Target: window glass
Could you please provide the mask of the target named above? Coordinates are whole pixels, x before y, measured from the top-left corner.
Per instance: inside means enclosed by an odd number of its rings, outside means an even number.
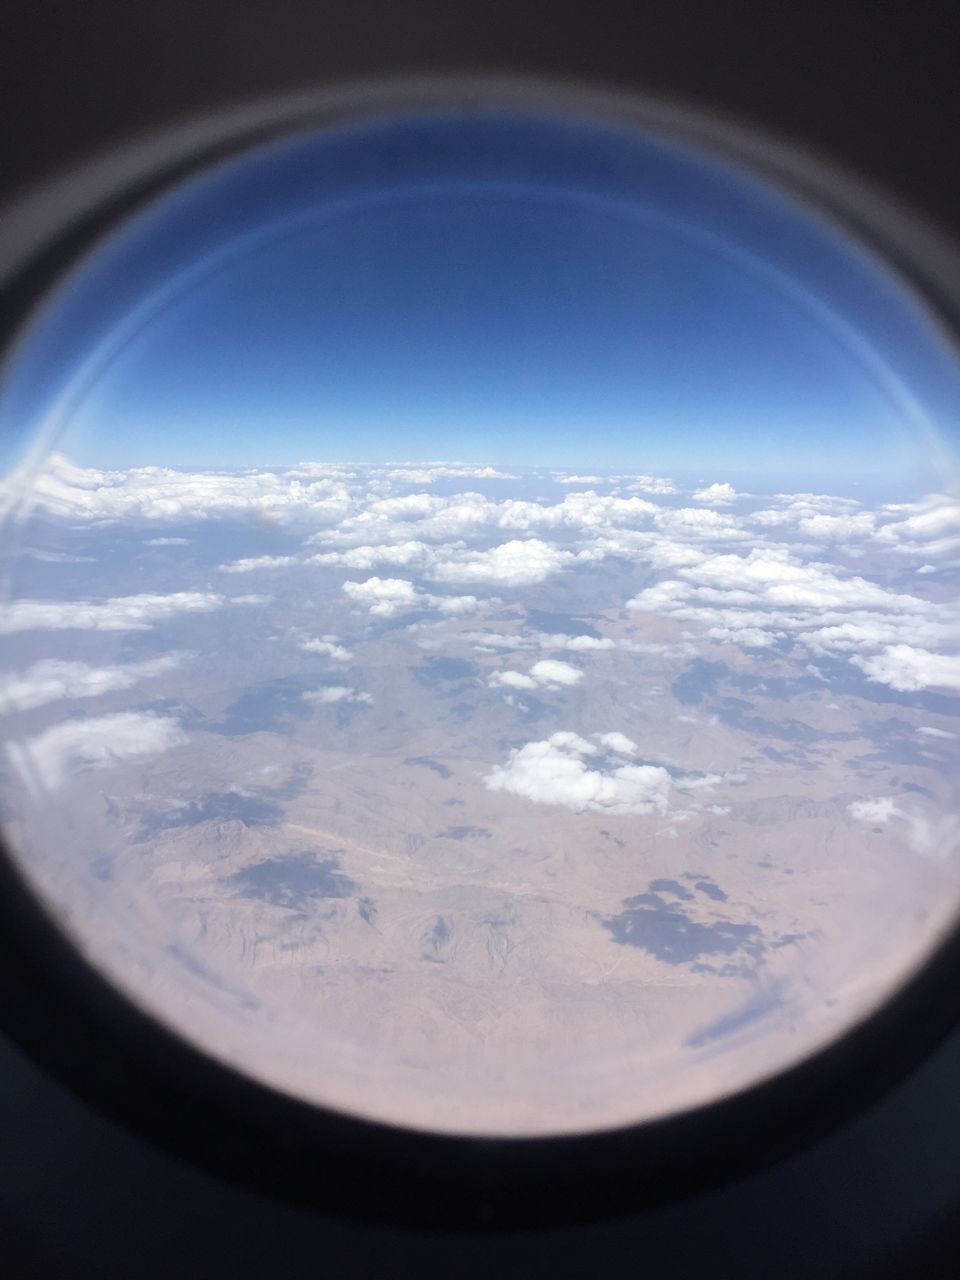
[[[659,137],[578,118],[477,109],[375,119],[283,139],[202,174],[127,222],[48,299],[10,361],[2,403],[1,819],[9,851],[75,945],[139,1005],[214,1056],[290,1094],[367,1117],[434,1130],[517,1135],[581,1131],[641,1121],[716,1099],[799,1061],[874,1009],[922,962],[957,912],[960,508],[956,496],[957,364],[942,335],[903,282],[816,210],[717,159]]]

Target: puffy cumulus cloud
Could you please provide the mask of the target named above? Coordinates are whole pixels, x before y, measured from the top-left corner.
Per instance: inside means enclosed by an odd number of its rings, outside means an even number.
[[[530,670],[530,675],[540,683],[551,685],[573,686],[580,682],[584,673],[578,668],[559,660],[551,659],[542,659],[533,664]]]
[[[37,630],[65,630],[72,629],[114,631],[148,630],[157,622],[182,613],[210,611],[230,603],[240,604],[261,603],[261,597],[237,597],[233,599],[214,593],[204,592],[180,592],[163,595],[145,593],[133,596],[110,598],[103,602],[73,601],[65,602],[25,599],[15,600],[6,605],[0,615],[0,634]]]
[[[641,592],[628,603],[628,608],[673,610],[688,601],[735,608],[823,610],[869,609],[923,613],[929,609],[928,603],[910,594],[892,592],[858,576],[846,575],[832,566],[815,562],[804,563],[786,548],[753,548],[747,555],[723,553],[702,556],[691,565],[679,566],[677,579],[663,581]]]
[[[297,646],[301,651],[325,656],[336,662],[348,662],[352,660],[352,654],[339,640],[337,636],[328,634],[318,638],[306,636],[297,636]]]
[[[877,608],[883,610],[922,609],[925,603],[912,595],[891,592],[860,577],[843,575],[830,565],[816,562],[802,562],[785,548],[754,548],[747,556],[725,553],[705,557],[694,566],[679,568],[679,576],[695,583],[697,592],[706,599],[711,588],[722,594],[715,597],[728,603],[761,603],[777,607],[824,608]]]
[[[842,615],[839,611],[829,611],[816,616],[812,614],[804,615],[808,629],[803,632],[804,643],[814,652],[820,654],[852,654],[858,651],[870,651],[902,643],[924,646],[939,645],[954,642],[958,634],[956,613],[943,609],[938,611],[928,606],[915,612],[899,611],[885,615],[877,611],[854,609]],[[784,618],[785,626],[790,619]]]
[[[960,655],[941,655],[905,643],[885,647],[881,653],[867,657],[856,655],[851,660],[864,671],[870,681],[885,684],[898,691],[912,692],[930,688],[960,689]]]
[[[461,615],[476,612],[480,602],[473,595],[449,596],[438,596],[418,590],[411,582],[401,579],[372,577],[363,582],[346,581],[342,586],[344,593],[357,604],[367,608],[371,615],[379,617],[390,617],[406,612],[423,609],[434,609],[444,614]]]
[[[956,687],[956,660],[932,652],[940,646],[955,646],[960,633],[960,613],[954,604],[936,604],[913,593],[891,590],[834,564],[802,559],[794,547],[767,544],[754,547],[748,554],[708,549],[673,567],[672,574],[645,588],[626,603],[631,610],[654,613],[701,626],[709,639],[737,644],[746,649],[769,647],[787,639],[804,644],[811,654],[824,657],[844,656],[855,662],[871,679],[899,688]]]
[[[513,671],[492,673],[488,682],[492,687],[502,687],[514,690],[531,690],[537,687],[537,681],[530,675]]]
[[[800,535],[813,540],[838,541],[854,541],[869,537],[873,534],[875,527],[875,516],[869,512],[833,515],[820,513],[800,517],[797,522],[797,528]]]
[[[561,502],[553,504],[513,498],[497,502],[478,493],[462,492],[444,498],[424,493],[375,500],[340,523],[336,529],[314,536],[309,542],[330,547],[386,547],[408,542],[439,544],[482,535],[495,535],[497,530],[518,532],[561,531],[573,536],[580,534],[588,536],[602,530],[647,523],[661,508],[643,498],[601,495],[592,490],[567,494]]]
[[[304,563],[367,570],[378,564],[406,568],[421,569],[436,561],[436,551],[423,542],[415,540],[408,540],[400,543],[375,545],[362,545],[343,551],[331,551],[310,556]]]
[[[369,569],[379,565],[415,570],[431,580],[442,582],[487,582],[515,586],[530,585],[541,581],[563,569],[603,558],[604,548],[590,544],[578,550],[572,550],[535,538],[510,540],[486,549],[469,548],[460,540],[449,541],[438,547],[432,547],[419,540],[409,540],[397,543],[365,544],[346,550],[325,552],[310,557],[304,563],[356,569]],[[239,562],[230,569],[235,572],[246,566],[246,562]],[[259,562],[250,567],[262,567]]]
[[[750,536],[734,516],[707,508],[683,508],[664,508],[656,514],[655,522],[658,528],[674,539],[702,541],[737,539],[747,540]]]
[[[595,768],[588,767],[600,749],[575,733],[560,731],[543,740],[530,742],[511,751],[506,765],[495,767],[483,780],[490,791],[507,793],[542,804],[563,806],[577,812],[595,811],[615,815],[664,814],[668,808],[671,783],[670,773],[661,766],[621,764],[612,764],[602,755]]]
[[[377,577],[372,577],[363,582],[346,581],[342,588],[352,601],[367,608],[375,616],[389,617],[403,611],[410,611],[417,607],[421,595],[410,581],[399,579],[384,579]]]
[[[587,635],[570,635],[562,634],[550,635],[546,633],[533,633],[539,647],[550,647],[564,649],[573,652],[593,652],[610,650],[616,648],[616,643],[612,638]]]
[[[187,738],[174,718],[152,714],[125,712],[95,718],[68,721],[51,727],[36,736],[7,743],[8,756],[32,793],[57,790],[75,773],[82,769],[111,767],[129,759],[159,754],[186,742]]]
[[[695,501],[717,505],[729,505],[736,499],[737,495],[733,486],[726,482],[716,482],[694,492],[692,496]]]
[[[587,548],[579,552],[572,552],[535,538],[523,540],[512,540],[483,551],[466,550],[448,554],[448,558],[437,561],[427,573],[433,581],[457,583],[487,583],[511,587],[531,585],[541,582],[561,570],[598,559],[600,554]]]
[[[399,496],[390,496],[372,500],[367,503],[363,514],[357,517],[358,522],[363,519],[372,520],[383,518],[393,521],[417,521],[430,517],[445,509],[451,501],[423,491]],[[457,495],[464,497],[475,498],[483,504],[487,501],[480,495]],[[312,541],[320,540],[323,534],[313,535]]]
[[[154,466],[119,470],[102,470],[78,467],[61,454],[53,454],[36,476],[12,476],[2,497],[17,504],[20,515],[33,509],[69,519],[103,522],[124,521],[206,520],[226,516],[251,516],[273,522],[303,521],[314,524],[335,524],[352,511],[356,497],[341,468],[316,465],[312,470],[301,466],[289,471],[187,472]]]
[[[9,713],[28,710],[59,700],[93,697],[130,688],[143,681],[173,670],[194,655],[184,652],[175,652],[142,662],[99,667],[93,667],[83,662],[54,659],[39,660],[23,672],[0,673],[0,708]]]
[[[342,464],[311,461],[301,461],[287,471],[282,473],[291,478],[299,478],[304,477],[314,479],[320,478],[331,482],[338,481],[347,481],[356,478],[357,472]],[[258,468],[246,468],[243,473],[254,475],[258,473]]]
[[[884,825],[894,816],[899,816],[899,811],[893,797],[877,797],[851,802],[847,807],[847,811],[854,820],[874,825]]]
[[[343,702],[372,704],[373,698],[369,693],[361,692],[350,686],[325,686],[317,690],[305,691],[302,696],[304,700],[317,704],[330,704]]]
[[[543,659],[533,664],[527,674],[512,671],[498,672],[491,675],[489,682],[492,686],[500,686],[518,690],[530,690],[536,688],[558,688],[562,686],[570,687],[579,683],[583,677],[583,673],[580,669],[562,661],[553,659]]]
[[[635,496],[625,498],[611,495],[599,495],[591,489],[586,492],[567,494],[562,503],[556,506],[544,508],[545,518],[544,522],[555,527],[565,526],[574,530],[588,531],[603,527],[646,523],[646,518],[660,512],[661,508],[645,499]],[[503,523],[505,528],[509,523],[510,512],[506,512]],[[530,528],[539,522],[536,516],[530,518]]]
[[[576,474],[556,475],[555,477],[556,483],[561,485],[578,484],[601,484],[605,483],[604,477],[593,475],[580,476]]]
[[[682,608],[692,595],[693,589],[690,585],[676,580],[665,580],[643,589],[626,603],[627,608],[634,611],[656,613],[673,613]]]
[[[876,514],[858,509],[859,504],[854,500],[845,500],[822,495],[801,494],[793,496],[779,495],[780,506],[754,511],[747,518],[748,522],[761,527],[791,527],[799,536],[814,542],[856,542],[872,537],[876,529]]]

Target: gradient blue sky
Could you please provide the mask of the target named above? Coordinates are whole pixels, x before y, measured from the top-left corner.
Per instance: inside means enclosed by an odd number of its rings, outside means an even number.
[[[59,420],[61,449],[93,465],[243,466],[311,459],[375,462],[403,458],[691,473],[905,474],[932,448],[916,425],[928,416],[951,438],[957,371],[920,314],[885,275],[803,209],[717,163],[662,142],[599,126],[498,114],[439,113],[398,121],[381,121],[276,143],[187,186],[131,226],[81,272],[28,344],[5,409],[7,425]]]

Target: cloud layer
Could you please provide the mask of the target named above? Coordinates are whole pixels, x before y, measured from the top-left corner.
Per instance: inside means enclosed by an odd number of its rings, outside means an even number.
[[[224,560],[223,575],[316,574],[373,617],[390,618],[417,611],[462,616],[543,583],[568,581],[612,563],[642,576],[620,602],[634,613],[674,619],[694,640],[737,645],[748,651],[798,646],[813,660],[828,657],[849,661],[868,680],[901,692],[960,689],[960,614],[955,593],[945,597],[940,586],[960,562],[960,501],[949,493],[868,508],[856,498],[809,492],[779,493],[763,498],[739,492],[722,478],[684,492],[670,479],[637,473],[532,472],[527,491],[541,496],[503,498],[503,481],[517,477],[491,466],[451,462],[401,463],[363,468],[313,462],[273,471],[190,473],[155,467],[110,471],[82,468],[55,454],[39,474],[27,505],[80,525],[141,520],[146,527],[216,519],[277,523],[293,535],[291,549]],[[174,613],[217,609],[229,601],[221,591],[204,590],[64,603],[26,599],[14,602],[0,618],[0,633],[42,629],[141,630]],[[545,638],[532,629],[513,637],[492,631],[475,643],[484,647],[582,651],[626,642],[573,634]],[[338,661],[337,642],[320,639],[312,651]],[[184,539],[173,532],[145,539],[172,549]]]

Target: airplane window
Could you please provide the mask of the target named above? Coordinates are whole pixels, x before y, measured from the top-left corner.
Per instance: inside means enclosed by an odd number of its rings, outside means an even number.
[[[670,1115],[734,1094],[807,1058],[883,1005],[952,929],[960,902],[957,410],[960,375],[948,341],[907,283],[840,224],[801,199],[683,141],[586,116],[494,106],[379,115],[261,143],[164,192],[87,255],[43,302],[9,360],[2,400],[1,802],[6,849],[61,930],[113,985],[177,1035],[262,1084],[348,1114],[430,1132],[517,1137],[602,1131]]]

